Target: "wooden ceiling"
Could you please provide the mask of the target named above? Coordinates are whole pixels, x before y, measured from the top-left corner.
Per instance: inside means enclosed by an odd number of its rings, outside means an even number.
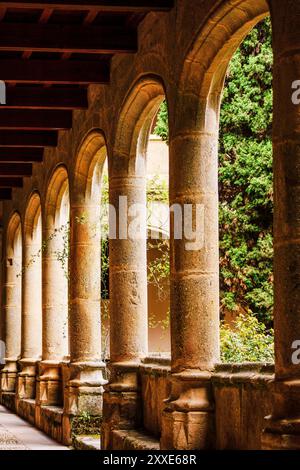
[[[173,6],[175,0],[91,0],[84,3],[76,0],[70,1],[50,1],[42,3],[38,1],[16,1],[0,2],[0,79],[6,82],[6,105],[0,105],[0,200],[12,199],[12,188],[22,187],[23,177],[32,175],[32,163],[43,161],[44,148],[57,145],[58,131],[72,128],[72,110],[77,109],[86,109],[88,105],[87,88],[89,84],[108,84],[110,77],[110,60],[115,53],[136,53],[138,46],[137,27],[149,11],[169,11]]]

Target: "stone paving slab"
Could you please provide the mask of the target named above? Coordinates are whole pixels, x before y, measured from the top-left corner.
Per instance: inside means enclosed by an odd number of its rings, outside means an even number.
[[[3,450],[69,450],[68,447],[59,444],[25,421],[2,406],[0,406],[0,451]]]

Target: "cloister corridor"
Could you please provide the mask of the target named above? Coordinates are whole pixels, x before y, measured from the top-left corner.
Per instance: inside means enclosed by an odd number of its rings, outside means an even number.
[[[255,450],[300,449],[300,356],[295,358],[300,339],[300,0],[92,0],[20,1],[0,2],[0,313],[0,448],[91,449],[100,450]],[[220,323],[219,150],[221,106],[230,61],[249,33],[265,19],[270,25],[270,48],[272,55],[272,128],[268,136],[273,160],[272,215],[274,266],[272,273],[272,303],[273,361],[232,363],[221,360]],[[148,169],[155,184],[158,180],[147,158],[157,143],[149,141],[163,104],[168,125],[165,148],[166,162],[158,161],[166,179],[163,205],[168,207],[169,219],[157,238],[165,240],[168,252],[167,294],[164,307],[168,315],[167,338],[159,351],[148,345],[156,339],[149,331],[148,232],[147,217]],[[101,201],[105,200],[108,213],[104,214]],[[260,68],[253,76],[260,83]],[[201,228],[194,222],[199,217]]]
[[[0,451],[6,450],[10,451],[19,450],[45,450],[49,451],[68,450],[68,448],[59,444],[31,425],[6,409],[2,406],[0,406]]]

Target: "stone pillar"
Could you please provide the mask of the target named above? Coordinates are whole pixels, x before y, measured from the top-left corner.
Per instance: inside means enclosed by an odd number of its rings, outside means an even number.
[[[300,449],[300,429],[299,425],[300,403],[300,370],[298,349],[300,340],[300,291],[299,287],[300,271],[300,108],[299,91],[296,96],[295,81],[300,80],[300,4],[297,0],[284,2],[277,0],[270,0],[273,31],[274,69],[274,115],[273,134],[274,168],[274,282],[275,293],[274,314],[275,342],[275,381],[273,389],[274,404],[272,416],[267,418],[261,446],[266,449]]]
[[[46,227],[46,220],[43,226],[43,239],[45,246],[42,257],[42,312],[43,316],[42,337],[42,360],[39,366],[39,376],[37,386],[37,394],[36,399],[37,405],[37,413],[36,418],[38,426],[39,424],[39,406],[44,404],[51,405],[61,405],[63,404],[61,363],[68,354],[68,288],[67,269],[58,258],[57,253],[62,251],[64,232],[51,226]]]
[[[70,253],[70,311],[69,322],[70,344],[70,373],[68,385],[65,389],[65,395],[64,406],[67,421],[70,417],[78,415],[84,411],[90,413],[97,423],[102,414],[102,404],[103,386],[106,382],[103,377],[103,371],[106,365],[102,362],[101,345],[101,254],[100,199],[95,206],[81,201],[71,202],[71,230]]]
[[[110,338],[111,378],[104,394],[104,408],[102,440],[102,447],[106,449],[111,448],[112,444],[111,430],[116,429],[130,429],[137,428],[140,424],[141,417],[140,392],[137,373],[141,358],[146,357],[148,344],[147,333],[147,264],[146,241],[146,215],[141,212],[138,218],[145,229],[143,237],[133,236],[137,234],[132,224],[133,218],[137,217],[132,208],[132,204],[140,204],[141,208],[146,206],[146,182],[144,176],[110,175],[110,203],[116,210],[117,215],[116,232],[116,239],[110,239]],[[111,216],[110,223],[111,230],[114,217]],[[128,206],[129,217],[125,218]],[[123,220],[120,224],[120,216]]]
[[[214,407],[211,383],[211,374],[215,363],[219,358],[219,258],[218,235],[218,129],[217,125],[210,131],[199,131],[199,127],[189,127],[191,109],[182,105],[177,122],[178,127],[170,139],[170,159],[171,249],[171,300],[171,350],[172,362],[171,391],[163,413],[161,444],[162,449],[205,449],[215,446],[214,423]],[[193,229],[195,229],[196,213],[198,210],[198,222],[197,237],[189,235],[188,226],[189,206],[192,210],[193,218]],[[182,97],[182,103],[189,103],[189,97]],[[200,99],[196,97],[195,111]]]
[[[0,314],[1,312],[0,324],[0,374],[3,367],[4,367],[5,351],[5,314],[3,306],[4,306],[5,292],[5,259],[3,256],[3,230],[4,229],[0,228],[0,254],[1,258],[0,279]],[[1,393],[1,378],[0,380],[0,395]]]
[[[24,237],[23,260],[22,293],[22,324],[21,357],[20,364],[22,369],[18,377],[18,399],[28,398],[31,399],[35,398],[36,392],[36,382],[37,362],[41,359],[42,345],[42,300],[41,296],[42,292],[41,247],[41,239],[38,234],[34,234],[35,239],[29,236],[25,227]]]
[[[5,360],[6,364],[2,370],[1,391],[4,392],[16,392],[18,366],[18,362],[21,352],[21,293],[22,273],[21,252],[19,256],[15,256],[11,258],[6,257],[5,261],[6,265],[5,282],[4,286],[5,292],[4,297],[5,337],[6,355]]]
[[[0,341],[5,341],[5,328],[3,310],[3,287],[4,279],[3,272],[4,274],[3,266],[4,262],[1,262],[0,275],[0,310],[1,314],[0,323]],[[4,229],[0,228],[0,251],[1,261],[3,261],[3,230]],[[1,349],[0,351],[0,369],[1,367]]]

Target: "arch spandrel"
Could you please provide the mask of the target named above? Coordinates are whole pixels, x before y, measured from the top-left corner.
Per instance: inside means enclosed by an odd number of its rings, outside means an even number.
[[[269,14],[269,8],[267,0],[259,0],[254,2],[250,0],[236,0],[231,2],[226,2],[213,12],[203,28],[197,36],[192,47],[188,53],[184,62],[182,73],[180,78],[177,102],[177,119],[174,130],[176,136],[179,128],[181,132],[195,130],[195,132],[212,132],[218,125],[220,101],[227,69],[232,56],[243,40],[254,26]]]
[[[112,165],[110,167],[110,172],[112,176],[126,177],[127,176],[144,176],[146,167],[145,160],[148,137],[152,122],[158,110],[161,103],[166,96],[164,84],[160,77],[152,75],[148,75],[141,78],[132,86],[124,102],[119,118],[114,145]]]
[[[46,198],[45,205],[45,229],[47,230],[59,225],[60,221],[60,211],[66,192],[69,192],[69,182],[67,169],[62,165],[61,165],[55,169],[53,174],[48,185]]]
[[[35,234],[39,231],[41,222],[41,201],[39,193],[35,191],[31,194],[26,208],[24,220],[24,234],[25,240],[30,240],[31,242],[34,238]]]
[[[81,144],[77,156],[73,181],[71,198],[75,203],[84,204],[88,201],[91,202],[99,203],[101,191],[101,182],[104,164],[107,157],[107,149],[105,136],[101,130],[92,130],[85,138]]]

